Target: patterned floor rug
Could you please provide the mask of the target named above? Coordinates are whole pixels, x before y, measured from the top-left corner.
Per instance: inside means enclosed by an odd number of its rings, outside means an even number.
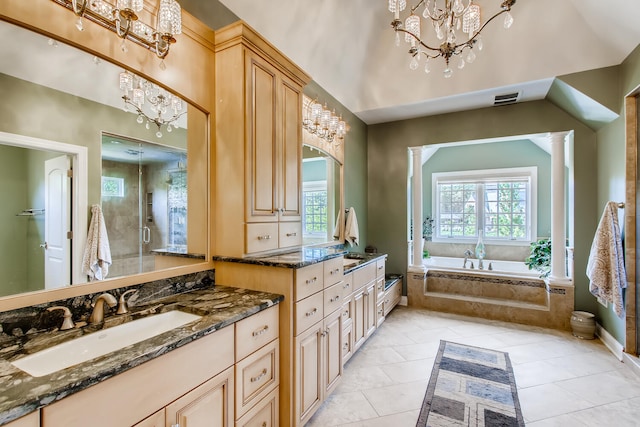
[[[480,427],[521,427],[525,425],[521,411],[513,372],[508,353],[445,341],[441,341],[416,427],[438,427],[469,426]]]

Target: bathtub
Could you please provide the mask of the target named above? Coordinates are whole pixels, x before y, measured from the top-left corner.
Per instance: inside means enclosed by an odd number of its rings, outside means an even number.
[[[570,316],[573,309],[574,290],[572,284],[562,285],[553,285],[540,278],[538,272],[529,270],[524,262],[493,260],[483,260],[484,269],[478,269],[478,259],[470,259],[467,263],[467,268],[463,268],[464,258],[434,256],[423,260],[426,272],[409,274],[407,284],[409,305],[437,311],[447,312],[479,317],[486,319],[507,321],[554,328],[569,329]],[[473,260],[474,269],[468,268]],[[493,270],[488,270],[490,263]]]
[[[480,270],[478,267],[478,259],[469,259],[467,262],[467,267],[463,268],[464,262],[464,258],[446,257],[434,256],[429,258],[423,259],[423,265],[428,269],[458,271],[479,274],[490,274],[502,276],[508,276],[530,278],[538,278],[540,273],[534,270],[529,270],[527,266],[524,262],[496,260],[483,260],[483,265],[484,269]],[[474,269],[469,268],[472,262],[474,266]],[[488,270],[491,264],[492,269]]]

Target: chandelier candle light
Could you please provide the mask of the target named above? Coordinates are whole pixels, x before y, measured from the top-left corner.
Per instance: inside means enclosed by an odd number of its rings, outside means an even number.
[[[138,115],[137,122],[141,124],[146,121],[145,127],[149,130],[151,122],[157,126],[156,137],[161,138],[163,134],[161,130],[162,126],[166,126],[166,131],[170,133],[175,125],[173,123],[181,116],[187,112],[183,105],[183,101],[178,97],[170,93],[156,85],[142,78],[127,71],[122,71],[119,76],[119,87],[125,93],[122,97],[124,104],[124,110],[128,112],[128,106],[132,106]],[[143,110],[143,106],[147,101],[155,116],[148,115]],[[167,118],[163,117],[169,111],[174,114]]]
[[[342,141],[347,131],[347,126],[342,117],[335,114],[335,110],[332,111],[327,108],[326,103],[323,107],[316,99],[305,103],[304,108],[303,126],[308,132],[321,138],[332,144],[336,140]]]
[[[476,57],[474,46],[480,51],[483,47],[480,33],[490,21],[505,13],[504,27],[508,29],[513,23],[513,18],[510,13],[511,8],[517,0],[503,0],[500,6],[501,10],[489,18],[485,23],[481,25],[481,8],[471,0],[465,5],[463,0],[420,0],[417,5],[410,9],[410,16],[403,22],[400,18],[400,12],[406,9],[407,0],[388,0],[388,8],[394,15],[394,20],[390,23],[396,34],[396,45],[400,46],[400,33],[404,33],[404,40],[410,44],[409,54],[411,54],[410,69],[414,70],[418,68],[422,54],[426,57],[424,68],[425,74],[430,72],[429,60],[441,57],[447,62],[444,74],[445,79],[451,77],[453,73],[450,64],[451,58],[455,55],[459,56],[457,67],[461,70],[467,62],[472,63]],[[421,36],[421,19],[416,13],[417,9],[424,4],[422,17],[432,24],[437,39],[442,41],[440,45],[436,47],[428,45]],[[460,30],[468,36],[464,42],[457,39],[462,38],[455,32]],[[462,58],[465,51],[467,58]]]
[[[82,18],[85,18],[114,32],[122,39],[121,50],[126,53],[128,49],[125,42],[127,39],[154,52],[162,61],[168,55],[171,44],[176,42],[175,36],[182,33],[181,6],[176,0],[159,0],[156,27],[144,23],[139,20],[138,14],[143,8],[143,0],[111,0],[116,3],[111,3],[104,0],[52,0],[72,11],[78,16],[75,27],[80,31],[84,30]],[[160,66],[165,69],[164,60]]]

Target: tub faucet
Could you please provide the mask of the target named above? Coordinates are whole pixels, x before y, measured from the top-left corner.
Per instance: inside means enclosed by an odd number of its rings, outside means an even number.
[[[473,252],[471,250],[467,249],[464,253],[465,259],[464,257],[463,267],[461,268],[467,268],[466,265],[469,257],[473,256]]]
[[[104,321],[104,305],[105,303],[109,305],[109,307],[114,307],[117,305],[117,301],[114,296],[108,293],[103,293],[97,297],[92,305],[94,308],[88,320],[90,324],[100,323]]]

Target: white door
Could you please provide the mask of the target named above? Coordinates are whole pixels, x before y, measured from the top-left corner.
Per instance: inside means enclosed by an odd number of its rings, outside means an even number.
[[[71,245],[67,233],[70,229],[70,214],[69,210],[70,204],[69,178],[67,173],[70,164],[68,156],[64,155],[45,161],[45,242],[43,243],[45,255],[45,289],[52,289],[71,284],[70,269],[71,255],[70,251]]]

